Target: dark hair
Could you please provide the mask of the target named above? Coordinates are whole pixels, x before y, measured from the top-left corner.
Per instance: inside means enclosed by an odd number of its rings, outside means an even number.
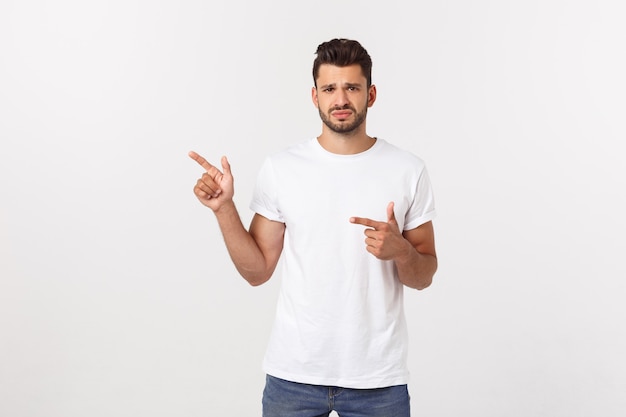
[[[371,80],[372,60],[368,53],[358,41],[346,39],[333,39],[319,45],[316,52],[317,56],[313,64],[313,77],[315,85],[317,86],[316,81],[319,73],[319,69],[322,64],[328,64],[341,67],[349,66],[355,64],[360,65],[363,74],[366,78],[368,88],[372,84]]]

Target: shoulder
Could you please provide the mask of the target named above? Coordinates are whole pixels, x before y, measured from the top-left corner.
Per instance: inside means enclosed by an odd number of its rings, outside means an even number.
[[[381,156],[394,161],[400,165],[400,164],[416,168],[420,170],[425,169],[425,161],[421,157],[406,149],[393,144],[383,139],[377,139],[380,143],[380,154]]]

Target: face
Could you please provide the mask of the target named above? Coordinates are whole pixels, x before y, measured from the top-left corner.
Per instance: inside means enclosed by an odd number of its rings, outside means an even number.
[[[320,66],[317,81],[317,88],[313,88],[312,94],[314,103],[318,109],[321,118],[324,124],[334,132],[343,134],[355,132],[362,125],[366,118],[367,110],[374,103],[376,94],[375,86],[367,87],[367,81],[358,64],[345,67],[339,67],[332,65],[324,64]]]

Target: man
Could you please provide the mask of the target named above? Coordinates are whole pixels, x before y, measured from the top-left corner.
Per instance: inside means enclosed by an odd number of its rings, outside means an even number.
[[[220,171],[195,152],[189,153],[206,171],[195,185],[194,192],[200,202],[213,210],[233,262],[240,274],[252,285],[259,285],[270,279],[281,257],[282,281],[274,326],[263,365],[267,375],[263,399],[263,417],[326,417],[334,409],[341,417],[409,417],[407,354],[407,333],[403,302],[403,286],[419,289],[428,287],[437,268],[432,220],[435,215],[433,196],[425,165],[421,159],[378,138],[366,134],[366,111],[375,103],[377,91],[371,80],[371,57],[356,40],[334,39],[319,45],[313,67],[312,100],[323,122],[321,135],[269,156],[261,168],[250,207],[255,214],[247,231],[243,225],[233,202],[233,178],[228,160],[222,156]]]

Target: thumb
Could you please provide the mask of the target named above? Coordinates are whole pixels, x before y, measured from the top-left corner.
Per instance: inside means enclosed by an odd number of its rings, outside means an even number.
[[[396,223],[395,215],[394,210],[394,202],[390,202],[387,207],[387,213],[388,223],[392,223],[390,222]]]
[[[230,164],[229,163],[226,156],[222,156],[221,161],[221,163],[224,175],[232,176]]]

